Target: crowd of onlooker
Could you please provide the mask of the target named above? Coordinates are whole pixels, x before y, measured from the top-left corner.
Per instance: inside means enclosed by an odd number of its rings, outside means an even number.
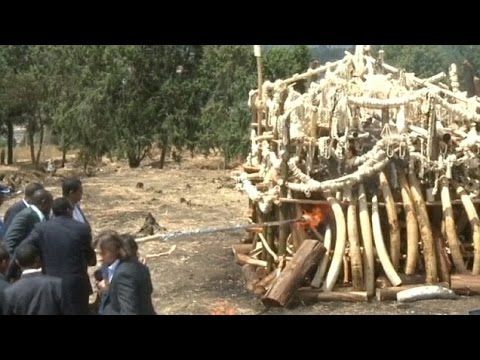
[[[128,234],[119,234],[114,231],[103,231],[93,240],[91,226],[80,206],[83,193],[82,182],[77,178],[67,178],[62,183],[62,197],[53,199],[52,194],[39,183],[29,183],[24,190],[24,198],[8,208],[3,219],[0,223],[0,314],[13,315],[75,315],[102,314],[106,315],[123,314],[151,315],[155,314],[151,298],[153,290],[149,269],[138,256],[138,247],[134,237]],[[97,265],[97,251],[100,255],[101,265],[94,273],[97,300],[93,304],[89,304],[89,297],[94,293],[88,272],[88,267]],[[10,196],[11,190],[5,186],[0,186],[0,205]]]

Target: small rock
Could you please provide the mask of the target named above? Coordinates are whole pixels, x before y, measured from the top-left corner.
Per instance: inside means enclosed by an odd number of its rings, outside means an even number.
[[[136,188],[141,189],[145,188],[144,187],[144,184],[142,182],[138,182],[136,185]]]

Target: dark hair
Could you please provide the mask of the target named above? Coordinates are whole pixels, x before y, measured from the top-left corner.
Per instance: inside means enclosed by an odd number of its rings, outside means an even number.
[[[10,256],[7,250],[7,249],[3,243],[0,243],[0,262],[5,260],[9,260],[10,258]]]
[[[133,235],[126,233],[128,234],[121,234],[120,237],[121,241],[122,239],[122,244],[125,251],[127,257],[130,258],[136,258],[137,256],[138,249],[138,245]]]
[[[115,236],[119,236],[119,235],[116,231],[112,230],[102,230],[93,241],[92,244],[93,248],[95,248],[99,247],[99,243],[101,239],[109,235]]]
[[[53,197],[50,192],[44,189],[40,189],[40,190],[35,191],[32,197],[31,202],[34,206],[40,207],[47,202],[51,202],[53,201]]]
[[[54,215],[57,216],[64,216],[69,214],[68,211],[69,210],[73,211],[73,207],[71,203],[68,199],[64,197],[59,197],[61,198],[57,198],[53,201],[52,210]]]
[[[107,230],[101,233],[100,233],[98,237],[95,242],[97,247],[102,250],[106,250],[119,253],[119,259],[124,259],[126,256],[126,252],[123,245],[123,242],[120,236],[117,232],[111,230]]]
[[[24,192],[24,194],[27,199],[31,199],[36,191],[39,190],[44,189],[44,187],[43,185],[39,183],[33,182],[34,183],[30,183],[25,187]]]
[[[65,179],[62,184],[62,192],[64,197],[68,197],[71,194],[77,191],[81,188],[82,184],[82,182],[76,177],[72,177]]]
[[[37,262],[40,258],[40,252],[38,248],[28,243],[23,243],[18,246],[15,252],[15,258],[19,265],[23,268],[27,268],[35,266]]]

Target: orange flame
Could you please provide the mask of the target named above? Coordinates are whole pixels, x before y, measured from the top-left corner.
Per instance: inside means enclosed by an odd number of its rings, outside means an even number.
[[[306,215],[306,221],[299,223],[299,226],[304,229],[315,228],[324,223],[328,220],[329,214],[330,209],[328,205],[314,205],[309,212],[304,209],[302,214]]]

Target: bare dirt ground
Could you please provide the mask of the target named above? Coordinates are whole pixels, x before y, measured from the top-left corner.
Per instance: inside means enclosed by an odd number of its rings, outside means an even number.
[[[140,245],[141,256],[149,256],[168,251],[173,244],[177,246],[170,255],[149,257],[147,263],[151,272],[154,289],[153,300],[156,311],[160,314],[196,314],[200,315],[217,314],[298,314],[302,315],[359,314],[377,315],[390,314],[468,314],[469,310],[480,308],[480,297],[462,297],[457,300],[434,300],[405,304],[393,302],[349,303],[324,303],[287,309],[266,309],[259,299],[245,289],[241,267],[234,263],[230,245],[239,242],[245,232],[224,233],[175,239],[169,242],[151,242]],[[246,213],[248,201],[245,196],[234,189],[229,170],[217,170],[220,160],[196,158],[185,160],[181,166],[168,162],[166,169],[161,170],[148,166],[132,170],[123,163],[111,163],[100,169],[95,176],[82,178],[84,185],[83,207],[92,224],[95,233],[108,229],[113,229],[122,232],[137,232],[141,227],[149,211],[167,231],[185,230],[209,227],[227,226],[247,222]],[[46,187],[56,196],[60,196],[60,177],[45,178]],[[1,215],[14,202],[19,198],[5,202],[0,210]],[[136,186],[143,182],[143,189]]]

